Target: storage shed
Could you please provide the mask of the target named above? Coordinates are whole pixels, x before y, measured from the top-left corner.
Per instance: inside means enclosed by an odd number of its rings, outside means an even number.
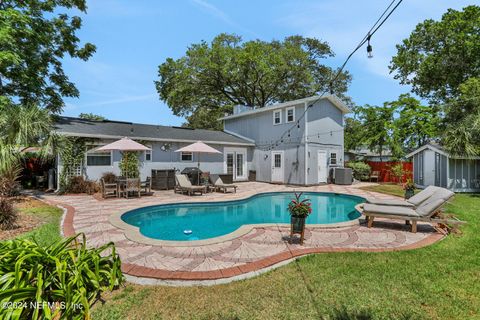
[[[408,158],[412,158],[413,164],[413,172],[414,182],[417,187],[422,188],[432,185],[447,188],[455,192],[480,192],[480,157],[466,157],[453,156],[444,150],[441,145],[434,143],[430,143],[421,147],[407,155]]]

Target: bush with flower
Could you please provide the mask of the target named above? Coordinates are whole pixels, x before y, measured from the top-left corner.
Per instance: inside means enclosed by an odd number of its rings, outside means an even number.
[[[292,217],[296,217],[305,218],[312,213],[312,211],[310,199],[305,199],[301,200],[301,197],[303,193],[298,193],[298,195],[295,191],[295,199],[291,200],[291,201],[288,205],[288,210],[290,214]]]

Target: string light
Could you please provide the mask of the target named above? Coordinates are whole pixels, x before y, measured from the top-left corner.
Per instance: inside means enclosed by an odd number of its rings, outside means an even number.
[[[371,37],[371,36],[370,34],[367,38],[368,42],[367,49],[367,57],[369,58],[373,58],[373,54],[372,51],[373,51],[372,47],[370,43]]]

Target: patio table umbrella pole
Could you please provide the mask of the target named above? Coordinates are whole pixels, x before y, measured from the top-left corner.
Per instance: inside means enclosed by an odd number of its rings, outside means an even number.
[[[201,141],[198,141],[194,143],[186,146],[175,151],[176,152],[191,152],[193,156],[193,154],[197,154],[198,164],[197,163],[199,170],[200,168],[200,154],[204,153],[207,154],[221,154],[221,152],[209,146]],[[199,176],[197,181],[200,181]]]

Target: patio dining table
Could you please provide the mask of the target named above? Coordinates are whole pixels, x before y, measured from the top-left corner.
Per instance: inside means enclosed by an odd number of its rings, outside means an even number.
[[[131,190],[126,190],[127,188],[127,183],[129,180],[138,182],[138,188],[139,188],[138,192],[140,192],[140,182],[141,182],[140,178],[130,178],[120,177],[116,179],[117,187],[117,196],[121,198],[121,194],[125,193],[130,191]],[[128,199],[128,194],[127,197]]]

